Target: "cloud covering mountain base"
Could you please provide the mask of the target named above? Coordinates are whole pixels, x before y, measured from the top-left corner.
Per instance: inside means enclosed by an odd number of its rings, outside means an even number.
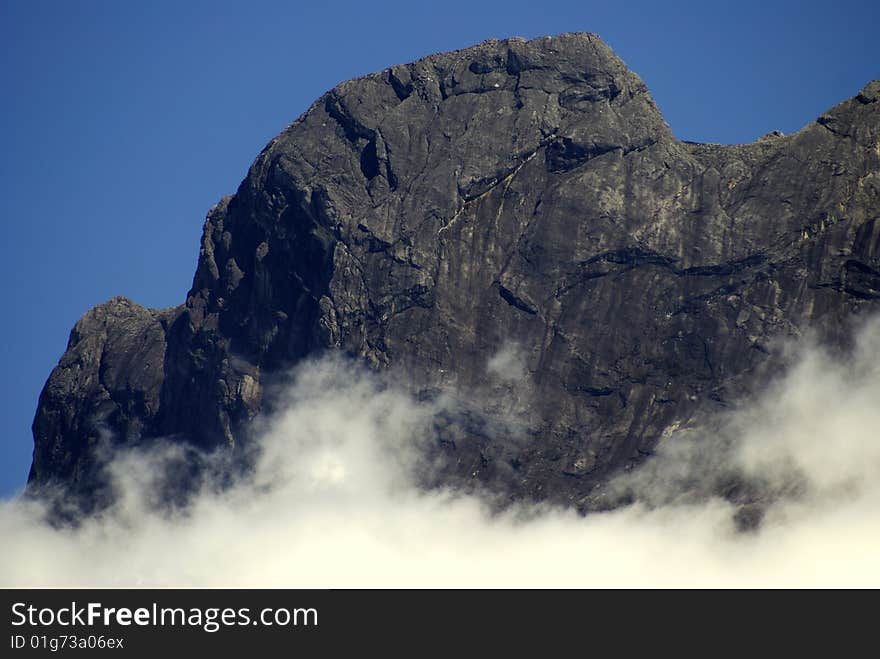
[[[796,345],[793,366],[752,401],[719,420],[712,432],[696,428],[670,435],[647,464],[611,486],[634,495],[635,504],[585,517],[558,507],[520,505],[498,512],[478,496],[417,487],[418,475],[430,468],[423,445],[432,441],[430,422],[438,403],[420,403],[378,378],[333,358],[307,363],[298,369],[278,411],[262,423],[255,469],[231,487],[203,487],[186,506],[164,507],[156,502],[156,484],[165,464],[181,459],[180,447],[169,446],[118,454],[108,466],[119,499],[113,508],[73,528],[49,526],[42,503],[24,500],[0,502],[0,586],[540,587],[671,587],[880,586],[880,362],[880,322],[864,324],[848,357],[833,356],[807,339]],[[759,483],[767,495],[760,527],[747,533],[737,530],[735,505],[713,494],[714,482],[731,474]]]

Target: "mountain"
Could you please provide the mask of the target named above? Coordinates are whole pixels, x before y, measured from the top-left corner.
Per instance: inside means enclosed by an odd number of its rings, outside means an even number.
[[[845,344],[849,318],[878,308],[880,289],[880,80],[792,135],[770,134],[750,145],[684,143],[674,137],[642,81],[594,34],[566,34],[540,39],[491,41],[345,82],[323,96],[261,151],[235,195],[223,199],[207,214],[196,272],[184,305],[149,310],[119,296],[87,312],[71,331],[67,349],[42,391],[33,426],[35,446],[28,491],[59,485],[88,508],[110,496],[99,470],[105,445],[147,445],[153,437],[170,437],[190,447],[245,453],[252,419],[272,406],[270,392],[283,373],[309,356],[335,350],[381,370],[422,398],[452,396],[459,412],[437,419],[436,451],[446,459],[438,480],[466,487],[476,483],[514,499],[550,499],[589,509],[603,506],[594,493],[611,474],[637,466],[674,429],[699,423],[760,386],[779,366],[774,339],[815,330],[828,344]]]

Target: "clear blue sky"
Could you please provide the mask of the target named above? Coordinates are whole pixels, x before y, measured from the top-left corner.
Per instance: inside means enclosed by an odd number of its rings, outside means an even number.
[[[147,306],[171,306],[182,302],[192,280],[204,212],[223,195],[234,191],[254,157],[271,138],[306,109],[317,96],[343,80],[438,51],[463,47],[491,37],[534,36],[570,31],[596,31],[645,80],[678,138],[729,143],[751,141],[772,129],[793,132],[880,74],[880,1],[805,2],[630,2],[614,1],[382,2],[178,1],[0,0],[0,218],[0,277],[5,291],[0,329],[0,358],[4,367],[0,405],[0,496],[13,494],[25,484],[32,448],[30,427],[41,386],[64,349],[70,328],[85,310],[119,293]]]

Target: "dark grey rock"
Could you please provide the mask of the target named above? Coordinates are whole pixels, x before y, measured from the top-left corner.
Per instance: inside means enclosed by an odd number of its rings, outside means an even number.
[[[181,307],[155,312],[118,297],[88,312],[73,329],[67,351],[45,385],[34,422],[35,451],[30,490],[58,482],[93,503],[100,492],[95,464],[102,435],[124,445],[169,435],[203,448],[246,444],[248,423],[267,405],[266,388],[273,375],[321,350],[340,350],[380,369],[395,369],[422,397],[446,389],[469,403],[457,417],[438,421],[438,449],[449,457],[440,479],[462,485],[480,482],[511,498],[548,498],[589,508],[603,505],[593,493],[610,474],[643,461],[664,434],[700,419],[761,384],[774,363],[773,339],[815,328],[830,342],[843,342],[848,317],[878,307],[880,286],[880,81],[871,84],[794,135],[771,134],[753,144],[729,146],[680,142],[674,138],[642,81],[594,34],[568,34],[529,41],[512,39],[433,56],[338,85],[265,147],[235,195],[224,199],[208,213],[193,286]],[[525,373],[517,382],[491,376],[487,364],[503,345],[518,345]]]

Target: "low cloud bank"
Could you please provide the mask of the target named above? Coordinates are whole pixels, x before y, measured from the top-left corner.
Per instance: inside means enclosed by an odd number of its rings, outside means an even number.
[[[424,457],[436,404],[419,403],[378,379],[331,358],[300,367],[279,411],[261,428],[261,451],[252,476],[227,489],[205,488],[187,507],[169,511],[155,504],[155,480],[165,463],[178,457],[174,447],[120,454],[108,467],[121,497],[114,509],[73,529],[48,527],[40,504],[18,500],[0,503],[0,586],[68,586],[176,585],[181,586],[399,587],[801,586],[880,587],[880,322],[864,325],[849,358],[833,357],[809,341],[799,343],[794,367],[752,402],[718,422],[718,431],[685,430],[667,438],[647,465],[612,486],[635,493],[636,504],[583,518],[571,511],[547,507],[521,507],[495,515],[479,497],[418,489],[415,475],[431,468]],[[767,506],[760,528],[750,533],[736,532],[733,504],[710,494],[715,484],[732,472],[760,484]],[[515,376],[517,351],[506,346],[487,369],[498,378]]]

